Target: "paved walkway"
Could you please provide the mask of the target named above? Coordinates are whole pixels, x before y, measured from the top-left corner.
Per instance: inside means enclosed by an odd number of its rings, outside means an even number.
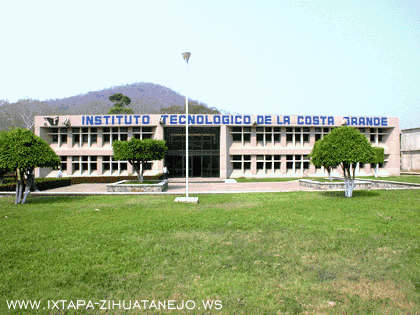
[[[197,193],[201,194],[216,193],[239,193],[262,192],[300,191],[316,191],[316,189],[300,186],[298,181],[278,182],[257,182],[235,183],[222,183],[219,181],[214,182],[210,181],[204,182],[189,182],[189,193]],[[94,195],[99,194],[129,194],[127,193],[107,193],[106,188],[106,184],[78,184],[70,186],[57,188],[37,193],[38,194],[46,194],[50,193],[55,194],[81,194],[85,193]],[[178,181],[171,182],[170,179],[168,187],[168,191],[162,194],[185,194],[186,188],[186,183]],[[157,194],[155,193],[128,193],[131,194]]]

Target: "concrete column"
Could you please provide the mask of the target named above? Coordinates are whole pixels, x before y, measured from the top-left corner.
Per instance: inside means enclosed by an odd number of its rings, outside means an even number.
[[[229,153],[229,148],[231,144],[229,131],[227,126],[225,125],[221,125],[220,128],[220,178],[224,178],[225,179],[229,178],[231,171],[231,169],[229,173],[230,166],[229,168],[230,163],[229,160],[230,160]]]
[[[256,155],[251,155],[251,174],[252,176],[256,176],[257,172],[257,160]]]
[[[98,176],[99,176],[103,175],[103,171],[102,156],[98,156],[97,159],[97,172]]]
[[[287,172],[286,167],[286,155],[281,155],[281,165],[280,174],[282,175],[286,175]],[[283,133],[282,134],[283,136]]]
[[[155,126],[155,131],[152,137],[152,139],[159,140],[164,140],[164,125],[158,123],[156,127]],[[164,161],[164,159],[158,161],[154,161],[152,169],[152,172],[157,174],[159,173],[163,173]],[[133,173],[133,170],[130,172]]]
[[[256,126],[252,126],[251,129],[251,147],[253,148],[257,147],[256,130]]]
[[[315,143],[315,127],[310,127],[310,135],[309,144],[312,149]]]
[[[286,127],[281,127],[281,147],[286,147],[287,143],[286,145]]]

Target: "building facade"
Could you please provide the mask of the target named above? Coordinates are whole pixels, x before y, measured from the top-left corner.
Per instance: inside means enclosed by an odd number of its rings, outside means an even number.
[[[413,128],[401,130],[401,146],[400,150],[401,154],[401,171],[420,171],[420,128]]]
[[[194,177],[236,178],[241,177],[293,177],[326,176],[326,171],[322,168],[317,168],[309,162],[308,156],[317,140],[330,132],[332,128],[341,126],[344,122],[359,129],[368,138],[372,145],[385,147],[385,162],[380,165],[379,175],[399,175],[400,171],[399,121],[398,117],[372,117],[314,116],[250,115],[204,115],[189,115],[189,176]],[[161,173],[165,163],[171,177],[185,177],[186,139],[185,133],[186,115],[80,115],[76,116],[35,116],[35,134],[46,140],[61,159],[61,168],[64,176],[122,176],[135,174],[132,167],[127,161],[117,161],[113,159],[112,143],[117,140],[124,141],[133,137],[141,139],[148,138],[166,140],[167,151],[164,160],[149,163],[145,168],[145,175],[153,175]],[[357,166],[357,175],[370,175],[374,173],[374,165],[367,164]],[[57,170],[44,168],[36,170],[35,177],[56,177]],[[332,172],[336,175],[342,175],[341,167],[336,167]]]

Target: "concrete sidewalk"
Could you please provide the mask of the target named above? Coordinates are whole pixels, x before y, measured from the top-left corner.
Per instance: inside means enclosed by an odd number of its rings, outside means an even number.
[[[298,181],[278,182],[257,182],[235,183],[221,183],[220,180],[213,182],[209,181],[205,182],[189,182],[189,193],[194,194],[228,193],[241,193],[264,192],[278,192],[301,191],[317,191],[316,189],[300,186]],[[30,195],[85,195],[97,195],[146,194],[170,194],[181,195],[186,193],[186,183],[181,181],[174,180],[172,183],[170,179],[167,192],[159,193],[129,192],[131,193],[119,192],[107,192],[106,188],[106,184],[80,184],[48,190],[40,192],[34,192]]]

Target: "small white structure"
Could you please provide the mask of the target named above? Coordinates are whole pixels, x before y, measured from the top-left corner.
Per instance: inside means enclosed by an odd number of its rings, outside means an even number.
[[[412,128],[408,129],[401,130],[400,141],[401,146],[400,150],[401,154],[401,171],[420,171],[420,128]]]

